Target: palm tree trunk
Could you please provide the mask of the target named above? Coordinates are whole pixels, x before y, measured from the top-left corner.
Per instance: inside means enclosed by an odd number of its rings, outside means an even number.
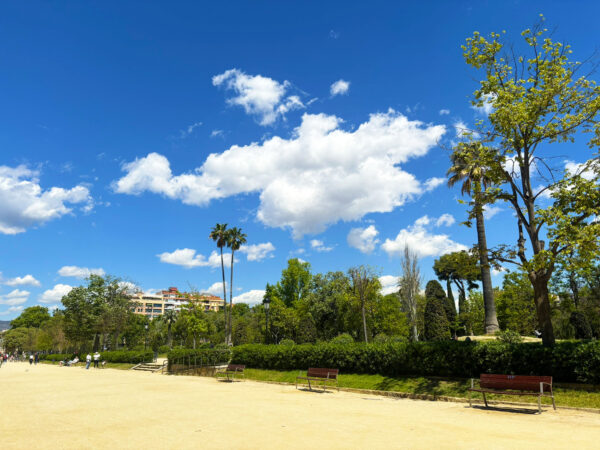
[[[224,248],[220,247],[221,257],[222,275],[223,289],[224,297],[223,295],[224,305],[224,311],[225,317],[224,315],[225,325],[225,344],[228,345],[229,343],[228,338],[228,330],[227,326],[228,322],[227,320],[228,316],[227,305],[226,286],[224,270],[223,249]]]
[[[228,316],[229,323],[228,324],[228,342],[232,344],[232,310],[233,304],[232,306],[233,286],[233,278],[234,256],[234,251],[232,248],[231,255],[230,280],[230,312]]]
[[[480,258],[480,262],[485,315],[485,330],[486,334],[494,334],[499,328],[493,294],[493,290],[491,278],[487,244],[484,221],[483,211],[481,205],[475,204],[476,214],[476,221],[478,240],[478,246]]]

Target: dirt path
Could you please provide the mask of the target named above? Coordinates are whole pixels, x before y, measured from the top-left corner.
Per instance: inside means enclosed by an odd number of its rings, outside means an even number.
[[[0,368],[0,447],[25,449],[62,448],[280,448],[485,448],[597,448],[600,441],[600,414],[564,410],[556,412],[546,409],[542,415],[506,411],[469,408],[465,404],[403,400],[343,392],[321,394],[296,390],[292,387],[252,382],[223,383],[208,378],[167,376],[141,372],[100,369],[64,368],[42,364],[32,367],[24,363],[11,363]]]

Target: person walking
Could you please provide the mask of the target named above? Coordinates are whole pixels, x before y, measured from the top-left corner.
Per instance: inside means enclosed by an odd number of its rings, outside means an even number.
[[[30,367],[33,363],[34,357],[33,353],[30,353],[29,358]]]
[[[35,365],[37,365],[39,361],[39,352],[36,352],[35,354],[34,361]]]
[[[94,366],[94,368],[98,368],[99,362],[101,356],[97,350],[93,356]]]
[[[88,353],[86,357],[86,370],[88,370],[90,366],[92,358],[90,354]]]

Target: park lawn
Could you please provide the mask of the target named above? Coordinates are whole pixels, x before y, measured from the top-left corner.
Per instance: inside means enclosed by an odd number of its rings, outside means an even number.
[[[105,368],[109,368],[121,370],[128,370],[135,366],[137,364],[127,363],[116,363],[108,362],[105,364]],[[59,362],[55,361],[40,361],[40,363],[47,364],[55,365],[59,365]],[[85,362],[80,362],[75,365],[77,367],[85,367]],[[89,370],[93,369],[93,364],[92,365]]]
[[[438,397],[451,397],[468,398],[469,379],[448,379],[424,377],[388,377],[380,375],[362,374],[339,374],[339,387],[372,390],[398,392],[410,394],[423,394]],[[558,407],[563,406],[600,409],[600,387],[587,387],[583,386],[579,388],[554,388],[555,400]],[[245,369],[245,378],[260,381],[271,381],[295,384],[297,375],[306,375],[306,371],[285,371]],[[537,397],[531,396],[511,396],[487,395],[488,399],[515,402],[537,403]],[[543,404],[551,404],[551,398],[542,398]],[[478,393],[473,393],[473,399],[482,399],[482,395]]]

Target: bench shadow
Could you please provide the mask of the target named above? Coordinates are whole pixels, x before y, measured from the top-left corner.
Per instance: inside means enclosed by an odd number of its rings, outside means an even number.
[[[320,394],[330,394],[334,392],[330,390],[314,389],[310,389],[307,387],[302,387],[298,386],[297,390],[306,392],[310,392]]]
[[[508,406],[505,407],[501,406],[493,406],[485,407],[485,405],[474,405],[470,407],[467,404],[466,408],[470,408],[482,410],[489,411],[504,412],[520,414],[529,415],[535,415],[539,414],[537,408],[537,404],[535,409],[520,408],[516,408]]]

